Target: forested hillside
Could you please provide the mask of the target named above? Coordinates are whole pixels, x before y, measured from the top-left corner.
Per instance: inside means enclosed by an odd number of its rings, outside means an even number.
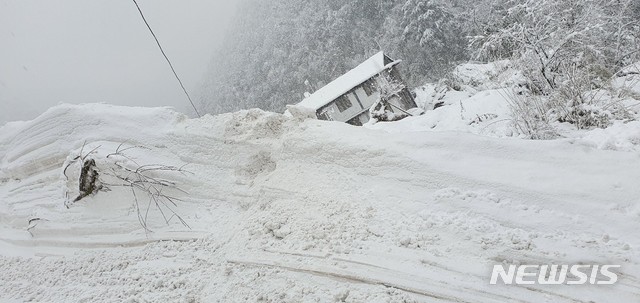
[[[205,112],[218,113],[254,107],[282,112],[285,105],[300,102],[305,91],[313,91],[352,68],[380,49],[404,61],[401,68],[409,86],[413,87],[445,77],[457,64],[471,60],[490,61],[501,59],[516,59],[530,80],[533,93],[549,94],[567,82],[563,77],[568,71],[588,80],[580,82],[587,85],[604,79],[638,58],[640,0],[574,0],[552,1],[514,0],[453,0],[348,1],[328,0],[321,1],[279,0],[268,1],[244,0],[239,9],[238,18],[222,49],[213,56],[209,73],[200,91],[199,105]]]
[[[117,106],[106,103],[58,104],[33,120],[8,122],[0,127],[0,302],[280,302],[533,303],[640,302],[640,0],[209,0],[211,18],[222,15],[225,5],[238,1],[240,10],[222,48],[215,53],[195,104],[201,113],[192,118],[155,100],[152,107]],[[30,25],[51,35],[35,44],[18,35],[1,46],[25,43],[30,54],[42,53],[42,45],[78,50],[28,64],[12,59],[20,72],[34,75],[20,81],[52,102],[62,101],[49,89],[75,72],[89,81],[69,82],[55,89],[89,102],[104,95],[100,85],[88,85],[90,96],[74,88],[99,82],[116,90],[111,74],[129,64],[162,95],[164,86],[150,78],[168,78],[174,91],[179,89],[187,67],[174,46],[181,45],[197,64],[197,46],[163,38],[188,33],[216,44],[218,39],[180,25],[203,11],[161,0],[157,1],[102,1],[94,15],[81,8],[42,7],[45,1],[4,1],[9,5],[25,2],[24,13],[13,16],[6,32]],[[119,20],[105,5],[114,3],[137,21],[139,34],[120,41],[129,57],[73,32],[69,22],[50,28],[40,19],[81,14],[83,33],[99,37],[84,21]],[[360,63],[381,50],[403,63],[397,65],[415,98],[406,106],[406,87],[396,82],[395,63],[380,55]],[[114,60],[113,69],[97,69],[67,56]],[[4,78],[0,77],[0,107],[28,108],[26,99],[4,102]],[[327,120],[333,108],[339,118],[356,119],[362,126]],[[112,34],[134,33],[134,28],[118,23]],[[360,67],[320,92],[321,87],[361,63]],[[144,96],[146,91],[131,81],[126,88]],[[39,81],[50,73],[60,76],[58,82]],[[118,102],[137,105],[137,97],[124,98]],[[89,44],[105,52],[90,52]],[[306,92],[318,92],[302,102]]]

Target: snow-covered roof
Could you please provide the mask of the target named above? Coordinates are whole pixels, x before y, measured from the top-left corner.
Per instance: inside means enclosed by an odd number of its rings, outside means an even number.
[[[298,106],[309,108],[317,110],[327,104],[344,94],[353,88],[361,84],[382,71],[400,63],[400,61],[394,61],[386,65],[384,52],[381,51],[368,59],[356,67],[315,92],[299,103]]]

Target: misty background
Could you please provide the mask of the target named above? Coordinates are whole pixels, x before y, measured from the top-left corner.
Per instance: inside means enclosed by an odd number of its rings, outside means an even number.
[[[404,79],[410,88],[438,82],[450,89],[460,89],[451,72],[460,63],[507,60],[521,72],[527,81],[525,88],[532,96],[550,99],[549,112],[560,113],[560,121],[574,121],[584,113],[582,91],[607,88],[610,78],[631,63],[640,62],[640,0],[399,0],[321,0],[237,0],[232,2],[217,0],[139,0],[140,6],[201,113],[215,114],[257,107],[268,111],[283,112],[286,104],[296,104],[304,98],[304,92],[320,88],[382,49],[394,59],[404,60],[399,66]],[[100,102],[133,106],[171,106],[192,116],[193,111],[131,0],[54,0],[48,1],[18,0],[0,0],[0,121],[30,119],[59,102],[77,103]]]
[[[193,111],[141,18],[133,2],[129,0],[116,1],[110,0],[85,1],[81,0],[52,0],[44,1],[22,0],[1,0],[0,5],[0,126],[8,121],[32,119],[50,107],[60,103],[85,103],[102,102],[121,105],[138,106],[171,106],[190,115]],[[236,5],[234,1],[214,0],[191,0],[187,1],[165,0],[138,0],[139,5],[189,92],[193,94],[201,84],[203,74],[207,69],[213,53],[219,47],[227,28],[235,13]]]

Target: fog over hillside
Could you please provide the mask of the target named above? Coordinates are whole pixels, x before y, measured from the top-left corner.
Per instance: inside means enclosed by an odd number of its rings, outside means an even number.
[[[33,0],[0,0],[0,113],[0,124],[10,121],[32,119],[57,103],[92,103],[99,102],[135,106],[171,106],[188,113],[193,112],[136,9],[133,1]],[[228,25],[235,12],[235,2],[215,0],[163,1],[149,1],[139,0],[139,4],[182,78],[188,90],[195,93],[200,84],[213,51],[220,46]]]
[[[270,1],[246,0],[241,2],[240,12],[222,48],[213,55],[213,60],[199,96],[199,105],[205,112],[218,113],[254,107],[282,112],[285,104],[298,103],[309,88],[303,84],[308,80],[315,89],[336,78],[381,49],[395,58],[404,60],[401,67],[408,84],[414,87],[448,77],[455,65],[469,61],[494,61],[500,59],[516,59],[526,70],[536,74],[531,75],[536,85],[556,87],[556,83],[547,83],[545,77],[563,83],[563,75],[574,67],[562,66],[573,62],[577,71],[590,73],[596,78],[610,75],[629,63],[638,61],[640,2],[632,0],[613,1],[591,0],[536,1],[532,0],[458,0],[346,1],[326,0],[322,1],[278,0]],[[545,70],[543,75],[537,74],[540,69]]]
[[[360,0],[346,1],[258,0],[224,1],[113,0],[0,0],[0,302],[186,302],[503,303],[599,303],[640,302],[640,17],[640,0]],[[159,47],[145,24],[137,5],[158,39]],[[196,99],[192,109],[185,91]]]

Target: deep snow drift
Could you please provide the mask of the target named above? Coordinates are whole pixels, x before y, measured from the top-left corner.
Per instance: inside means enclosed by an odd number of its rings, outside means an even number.
[[[0,131],[0,299],[45,302],[142,302],[165,301],[210,302],[635,302],[640,300],[640,187],[640,156],[637,152],[603,150],[579,140],[528,141],[515,138],[499,138],[437,128],[433,130],[418,117],[392,124],[376,124],[371,129],[315,120],[300,121],[293,117],[253,110],[191,120],[167,108],[146,109],[97,105],[58,105],[33,121],[8,123]],[[192,227],[188,229],[173,217],[167,226],[157,208],[150,207],[148,233],[140,226],[131,189],[116,186],[64,208],[65,201],[74,196],[80,167],[71,160],[92,150],[99,170],[108,170],[106,157],[120,146],[131,147],[122,163],[157,164],[185,167],[186,173],[164,172],[157,176],[171,181],[188,193],[172,192],[181,198],[173,209]],[[492,266],[500,263],[621,264],[620,279],[616,285],[538,285],[524,286],[488,285]],[[149,198],[137,197],[144,209]]]
[[[528,83],[522,73],[509,60],[482,64],[474,64],[470,63],[459,65],[451,75],[453,80],[445,79],[436,84],[427,84],[416,89],[417,103],[426,110],[425,116],[411,117],[396,123],[369,126],[373,128],[399,132],[414,131],[459,131],[501,138],[523,138],[527,136],[513,127],[513,117],[512,106],[521,100],[519,94]],[[578,144],[605,150],[640,151],[640,62],[621,70],[611,81],[611,88],[583,92],[585,100],[593,99],[587,107],[609,117],[611,124],[604,128],[577,129],[575,125],[565,122],[552,121],[549,126],[555,134],[555,139],[562,139]],[[616,117],[613,112],[618,115],[623,111],[625,117]],[[435,105],[441,106],[434,110]]]

